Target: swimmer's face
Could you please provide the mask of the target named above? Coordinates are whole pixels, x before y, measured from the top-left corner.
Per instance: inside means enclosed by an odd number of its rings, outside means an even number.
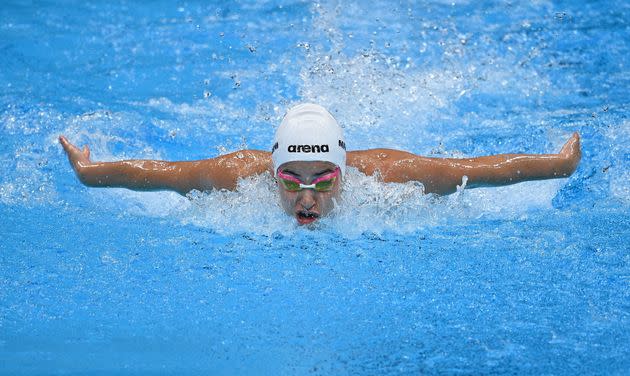
[[[319,218],[329,213],[334,207],[334,199],[339,200],[341,189],[341,174],[335,180],[331,190],[327,191],[317,191],[314,189],[304,189],[297,191],[288,191],[278,178],[277,180],[280,193],[281,203],[283,208],[287,214],[295,217],[299,224],[308,224],[314,222]],[[334,172],[337,166],[329,162],[313,161],[295,161],[293,162],[288,162],[280,166],[279,170],[285,174],[298,179],[304,184],[308,185],[318,178]]]

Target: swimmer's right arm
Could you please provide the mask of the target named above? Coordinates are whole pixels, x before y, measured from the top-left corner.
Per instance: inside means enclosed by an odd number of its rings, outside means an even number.
[[[258,174],[271,170],[271,158],[269,152],[250,150],[245,150],[205,160],[176,162],[149,160],[129,160],[114,162],[91,162],[90,157],[90,151],[86,145],[82,150],[70,143],[63,135],[59,139],[77,176],[82,183],[91,187],[119,187],[141,191],[172,190],[184,195],[192,190],[235,189],[239,178]]]
[[[348,164],[369,175],[379,172],[382,179],[387,182],[397,182],[418,181],[422,183],[427,193],[448,194],[456,192],[458,185],[461,185],[463,176],[468,178],[466,187],[470,188],[507,185],[530,180],[550,179],[568,177],[575,171],[581,158],[580,138],[578,134],[574,133],[557,154],[503,154],[472,158],[429,158],[402,151],[389,149],[376,149],[348,152]]]

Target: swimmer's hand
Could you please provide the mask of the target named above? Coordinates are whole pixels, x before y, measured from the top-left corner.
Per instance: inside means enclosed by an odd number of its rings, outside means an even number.
[[[579,134],[575,132],[564,145],[560,151],[558,155],[565,162],[564,171],[564,176],[568,176],[572,174],[576,169],[581,159],[581,155],[580,138]]]
[[[59,137],[59,141],[67,155],[68,158],[78,178],[85,184],[84,168],[93,164],[90,160],[90,152],[89,148],[86,144],[82,150],[77,147],[68,141],[68,139],[62,135]]]

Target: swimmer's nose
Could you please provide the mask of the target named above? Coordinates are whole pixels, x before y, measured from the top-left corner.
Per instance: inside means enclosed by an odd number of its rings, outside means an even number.
[[[300,203],[302,207],[302,208],[306,210],[310,210],[315,206],[315,202],[309,203],[302,202]]]
[[[315,206],[316,202],[313,192],[308,192],[311,191],[307,189],[302,191],[303,194],[301,196],[299,202],[300,206],[305,210],[309,210],[313,208]]]

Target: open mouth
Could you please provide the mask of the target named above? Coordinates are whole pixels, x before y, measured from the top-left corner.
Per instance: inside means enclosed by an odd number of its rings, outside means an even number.
[[[318,213],[304,210],[301,210],[296,213],[296,218],[298,222],[298,223],[302,225],[311,223],[317,220],[320,216]]]

